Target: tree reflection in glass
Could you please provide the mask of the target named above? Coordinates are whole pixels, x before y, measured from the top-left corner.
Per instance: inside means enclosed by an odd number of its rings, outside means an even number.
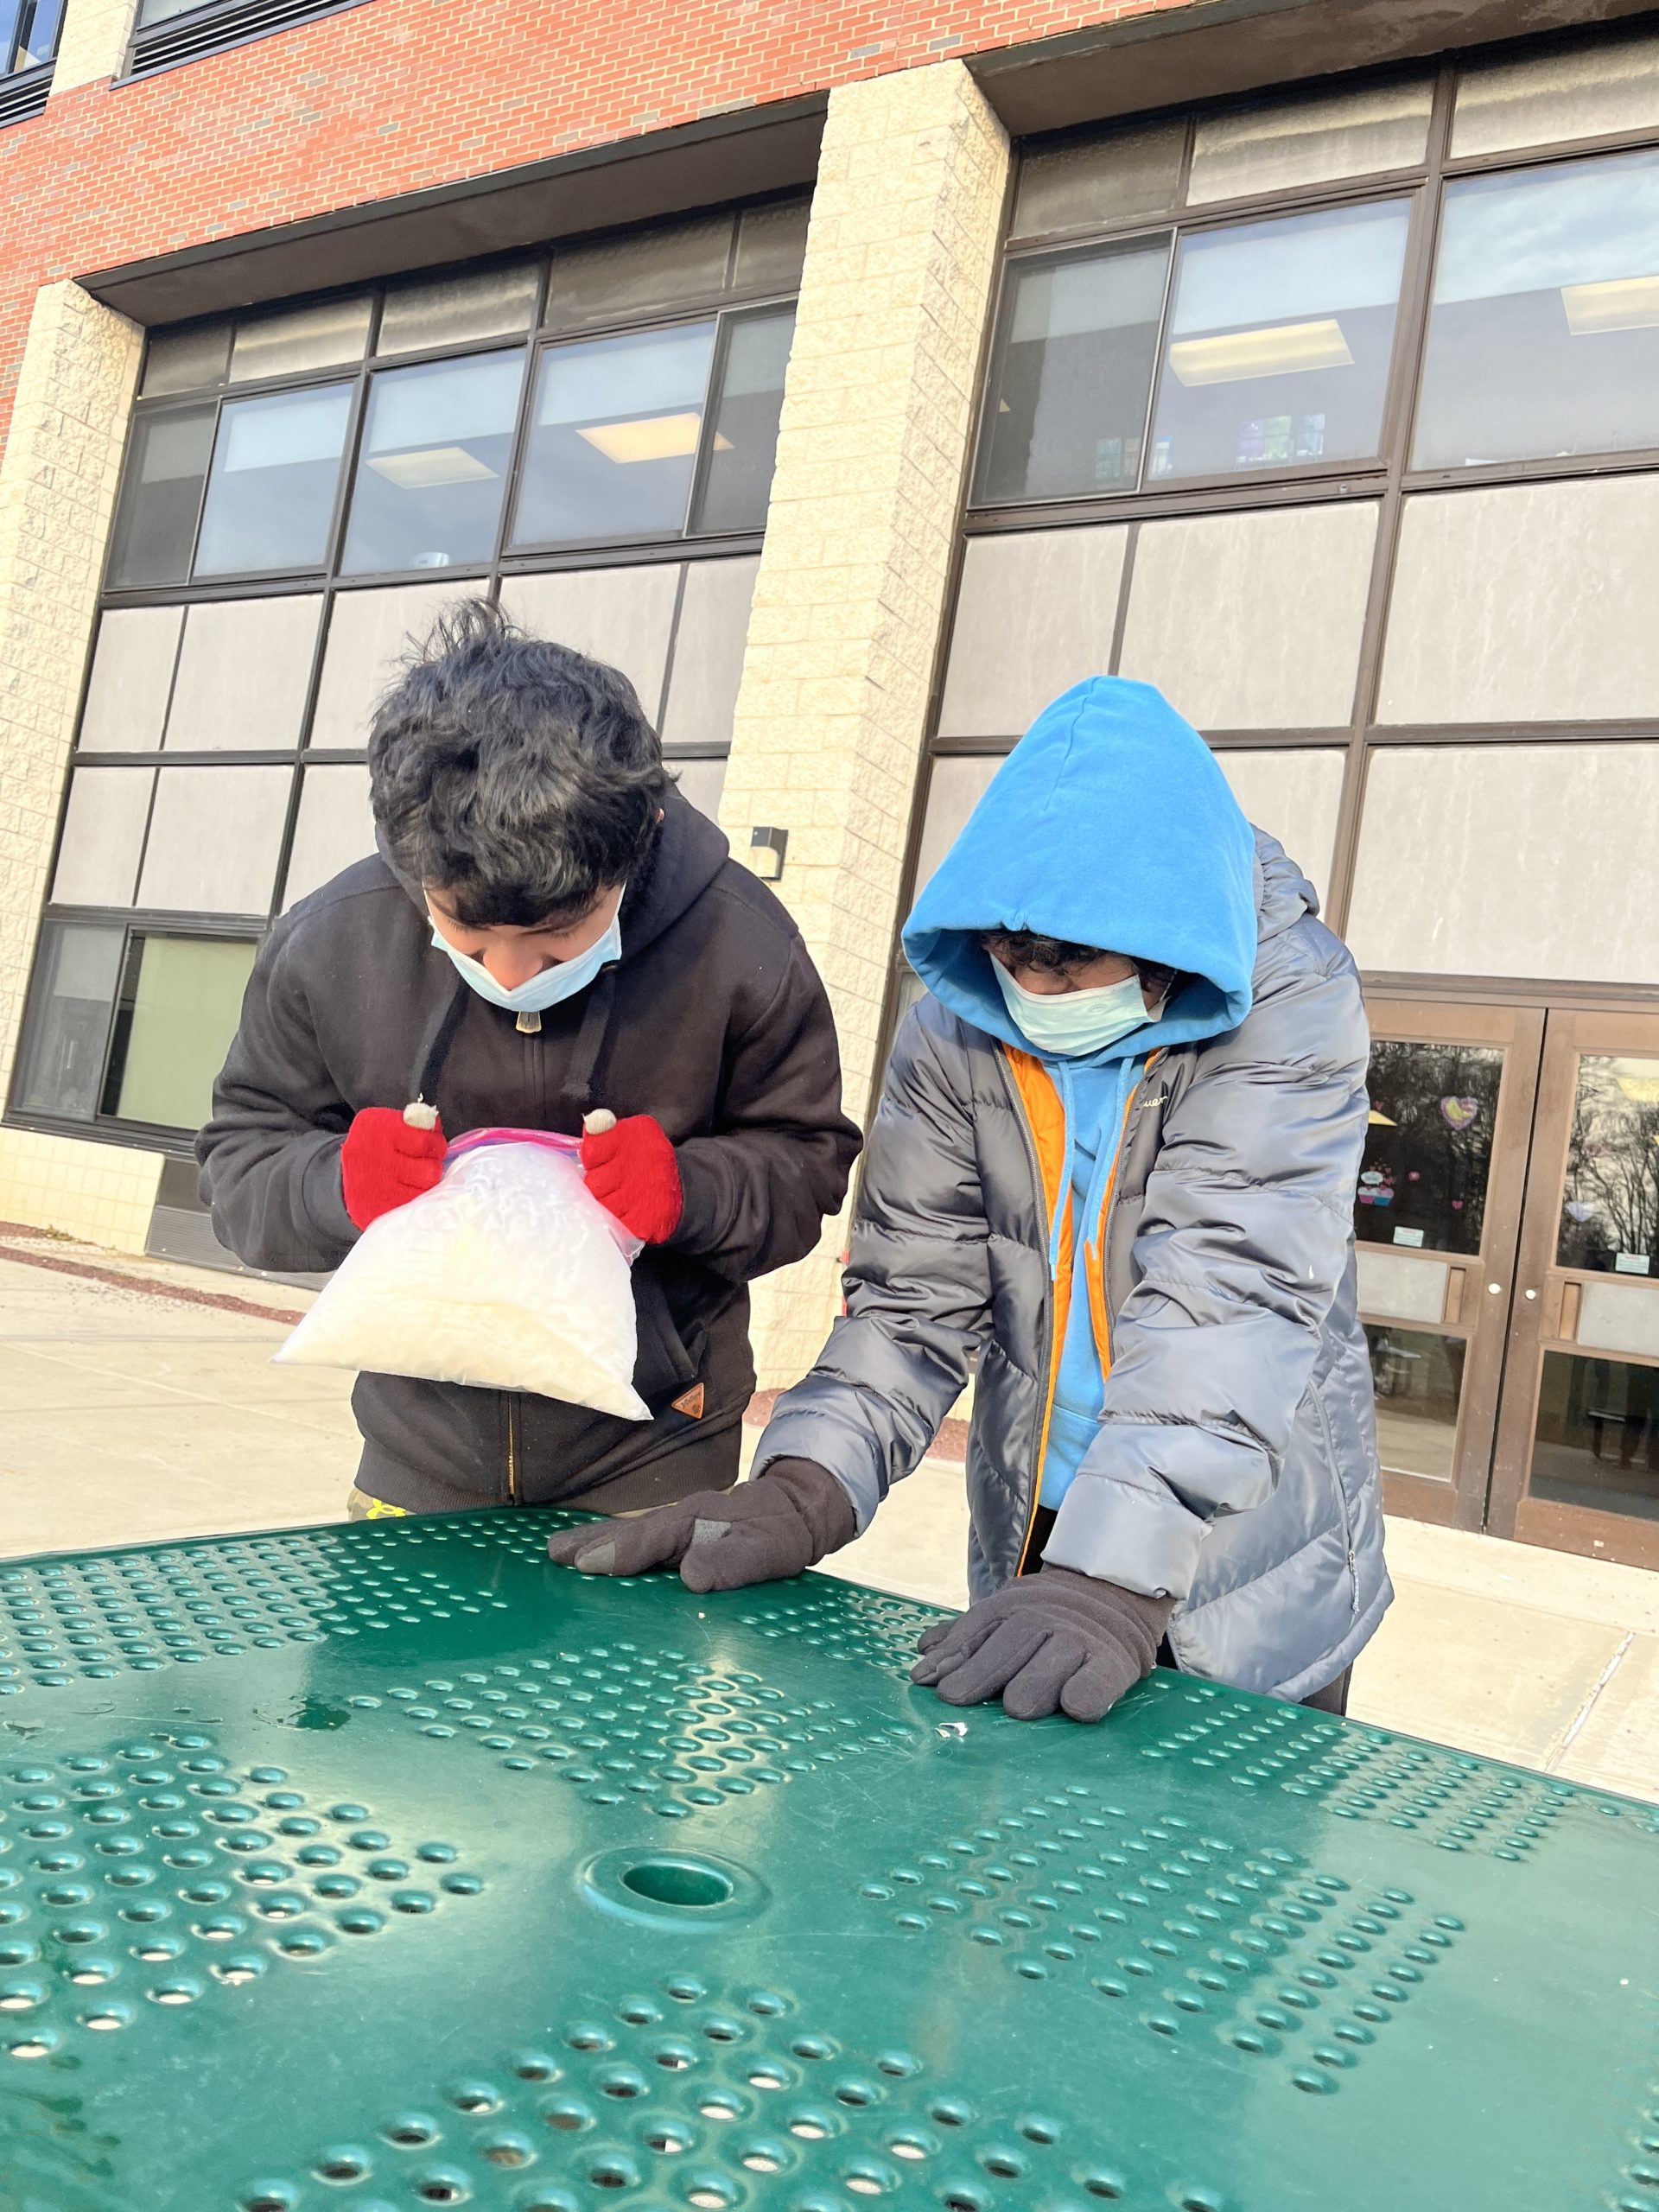
[[[1479,1250],[1503,1054],[1497,1047],[1383,1039],[1373,1043],[1369,1077],[1370,1119],[1356,1201],[1356,1236],[1364,1242],[1471,1255]]]
[[[1557,1250],[1559,1266],[1641,1275],[1659,1270],[1659,1060],[1587,1055],[1580,1058]]]

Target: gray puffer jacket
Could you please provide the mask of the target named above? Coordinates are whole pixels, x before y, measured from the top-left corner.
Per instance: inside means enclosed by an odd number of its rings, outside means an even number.
[[[1105,1269],[1111,1353],[1100,1429],[1065,1497],[1043,1556],[1050,1563],[1179,1599],[1168,1639],[1181,1668],[1236,1686],[1295,1700],[1337,1677],[1372,1635],[1392,1595],[1384,1562],[1370,1365],[1357,1311],[1351,1204],[1366,1120],[1367,1029],[1355,964],[1318,919],[1315,893],[1274,841],[1258,836],[1255,867],[1258,934],[1250,1011],[1236,1027],[1153,1058],[1133,1098],[1106,1218]],[[972,1371],[977,1375],[966,1468],[972,1519],[969,1585],[978,1597],[1019,1572],[1034,1521],[1055,1314],[1047,1210],[1030,1078],[1007,1046],[927,997],[902,1026],[870,1141],[846,1281],[847,1309],[810,1375],[780,1400],[755,1461],[800,1456],[831,1469],[851,1495],[861,1529],[927,1450]]]

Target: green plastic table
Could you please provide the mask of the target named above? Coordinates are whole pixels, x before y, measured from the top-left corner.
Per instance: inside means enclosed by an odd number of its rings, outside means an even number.
[[[950,2212],[1560,2212],[1659,2209],[1659,1815],[1649,1807],[1161,1673],[1098,1729],[954,1712],[906,1679],[924,1607],[819,1578],[706,1599],[670,1580],[588,1581],[545,1561],[551,1515],[519,1510],[65,1557],[0,1567],[0,2201],[8,2212],[384,2212],[467,2203],[500,2212],[853,2211],[878,2199]]]

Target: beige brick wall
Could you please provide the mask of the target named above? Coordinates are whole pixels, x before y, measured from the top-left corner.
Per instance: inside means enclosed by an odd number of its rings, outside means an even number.
[[[86,84],[110,79],[122,72],[137,11],[137,0],[67,0],[49,97],[58,98]]]
[[[162,1155],[103,1143],[75,1141],[16,1128],[0,1128],[0,1222],[49,1229],[118,1251],[138,1255],[144,1249],[162,1162]]]
[[[883,996],[972,423],[974,387],[992,292],[1008,158],[1006,136],[963,66],[954,60],[836,90],[830,101],[768,516],[721,817],[741,857],[755,824],[787,828],[790,846],[780,889],[826,979],[840,1028],[849,1110],[862,1121],[869,1104]],[[763,1384],[794,1381],[817,1355],[835,1306],[839,1225],[812,1259],[756,1287],[756,1349]]]
[[[45,287],[36,295],[8,441],[0,464],[0,1096],[9,1087],[113,505],[142,340],[137,328],[67,281]],[[8,1132],[0,1144],[0,1217],[61,1230],[138,1249],[160,1167],[156,1154]]]

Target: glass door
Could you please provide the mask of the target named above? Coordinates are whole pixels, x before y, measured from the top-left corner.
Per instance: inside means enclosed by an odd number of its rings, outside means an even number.
[[[1544,1018],[1535,1010],[1371,1001],[1370,1119],[1355,1205],[1359,1302],[1371,1358],[1386,1510],[1415,1518],[1478,1529],[1484,1522]]]
[[[1659,1566],[1659,1016],[1553,1012],[1548,1019],[1510,1332],[1489,1525],[1495,1534],[1648,1566]]]

